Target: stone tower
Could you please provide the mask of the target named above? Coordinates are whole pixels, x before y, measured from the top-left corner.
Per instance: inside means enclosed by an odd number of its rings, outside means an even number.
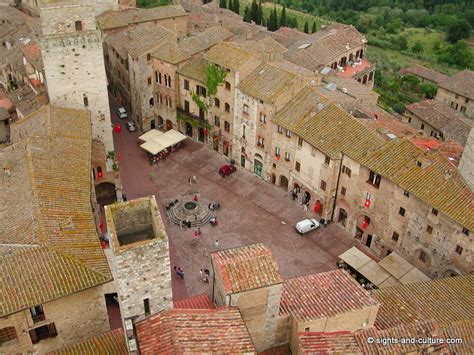
[[[98,138],[104,143],[106,152],[114,150],[112,136],[112,130],[102,43],[102,35],[97,27],[95,17],[100,12],[117,8],[117,0],[41,0],[40,7],[40,15],[42,28],[41,49],[43,59],[49,98],[51,103],[65,107],[82,108],[86,107],[91,113],[93,138]]]
[[[459,170],[465,179],[472,190],[474,190],[474,128],[471,128],[460,162],[459,166]]]

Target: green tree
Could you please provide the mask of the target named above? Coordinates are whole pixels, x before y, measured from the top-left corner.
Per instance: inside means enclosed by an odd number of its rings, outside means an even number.
[[[252,19],[251,18],[251,11],[249,7],[247,6],[245,6],[243,16],[243,21],[248,22],[250,23]]]
[[[307,20],[304,25],[304,33],[309,33],[309,26]]]
[[[420,53],[423,52],[423,46],[421,42],[422,41],[416,41],[411,48],[412,52],[416,53]]]
[[[439,51],[441,46],[440,41],[436,41],[434,42],[432,47],[434,51]]]
[[[258,5],[257,12],[257,19],[256,24],[259,25],[264,25],[264,23],[263,10],[261,1],[260,0]]]
[[[406,50],[408,47],[408,42],[406,36],[399,36],[397,40],[397,44],[400,50]]]
[[[225,8],[227,7],[226,0],[219,0],[219,7],[221,8]]]
[[[405,106],[404,104],[400,102],[396,102],[391,106],[394,111],[399,114],[403,114],[405,110]]]
[[[462,19],[459,19],[448,26],[446,30],[447,34],[446,37],[447,41],[453,44],[458,42],[461,38],[462,39],[469,37],[471,28],[469,24],[466,20]]]
[[[258,23],[258,5],[256,1],[257,0],[253,0],[250,7],[250,17],[252,22]]]
[[[228,2],[227,9],[232,10],[233,8],[233,0],[228,0]]]
[[[443,53],[440,54],[438,58],[438,62],[442,63],[446,63],[450,65],[454,65],[463,68],[474,69],[474,55],[472,50],[464,41],[460,41],[455,44],[448,46],[444,49]]]
[[[311,33],[315,33],[317,30],[316,22],[313,22]]]
[[[267,29],[270,31],[276,31],[278,28],[277,18],[276,7],[274,7],[274,8],[270,13],[267,23]]]
[[[280,27],[285,27],[287,26],[286,17],[286,7],[284,4],[281,12],[280,21]]]
[[[437,86],[433,84],[429,83],[422,83],[420,86],[420,93],[421,93],[428,99],[434,99],[436,95],[437,91]]]
[[[233,6],[232,11],[236,13],[236,14],[240,14],[240,1],[238,0],[233,0]]]

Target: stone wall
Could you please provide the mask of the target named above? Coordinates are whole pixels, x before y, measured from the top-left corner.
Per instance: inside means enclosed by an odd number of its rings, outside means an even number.
[[[109,284],[106,284],[89,289],[43,304],[46,320],[34,324],[29,310],[22,311],[0,319],[0,329],[6,327],[14,326],[18,337],[18,341],[12,341],[0,347],[0,352],[5,354],[16,353],[37,352],[43,354],[56,349],[81,341],[86,338],[105,332],[109,330],[109,324],[104,295],[109,288]],[[31,339],[29,334],[29,330],[39,326],[51,323],[54,322],[58,334],[56,337],[43,340],[36,344],[32,344]]]
[[[85,17],[85,22],[94,24],[94,30],[83,32],[78,32],[43,36],[40,42],[44,65],[49,98],[52,104],[59,104],[67,107],[80,108],[87,107],[91,112],[91,116],[93,132],[93,138],[98,138],[103,142],[107,151],[114,151],[107,87],[107,81],[105,71],[101,33],[95,30],[95,18],[89,12],[83,14],[81,7],[76,13]],[[48,10],[42,18],[42,22],[49,26],[54,22],[55,11]]]
[[[112,272],[116,281],[122,319],[140,319],[146,316],[145,302],[148,298],[150,315],[162,310],[172,308],[172,300],[171,277],[168,240],[154,196],[126,202],[109,206],[106,206],[106,215],[107,225],[111,238],[111,245],[113,253],[111,265]],[[150,225],[154,232],[155,238],[140,241],[125,245],[120,245],[117,235],[126,230],[132,233],[137,227],[142,228],[145,224]],[[142,218],[138,227],[136,223],[138,218]],[[143,213],[146,209],[145,218]]]
[[[383,257],[391,251],[396,251],[409,262],[431,277],[439,278],[456,274],[465,274],[473,271],[469,260],[472,256],[472,236],[467,236],[462,232],[463,227],[440,211],[435,215],[430,206],[412,194],[405,195],[404,190],[386,179],[382,178],[379,189],[367,183],[371,171],[345,156],[342,163],[351,169],[351,176],[341,173],[337,203],[334,220],[339,222],[353,237],[366,216],[370,218],[370,223],[359,238],[362,243],[368,246],[376,255]],[[363,206],[368,192],[371,202],[368,208]],[[340,220],[342,208],[348,216],[344,221]],[[457,246],[464,248],[461,255],[455,252]],[[399,215],[400,207],[405,209],[405,216]],[[344,186],[346,190],[346,196],[341,195],[341,190]],[[398,239],[393,237],[394,232],[398,233]],[[423,262],[422,254],[426,255]]]
[[[436,100],[444,102],[449,105],[454,109],[459,112],[463,112],[463,106],[465,111],[464,114],[470,118],[474,118],[474,100],[465,97],[452,92],[438,86],[437,96],[436,94]]]
[[[138,124],[142,131],[146,131],[150,129],[151,121],[154,117],[154,106],[150,106],[150,99],[154,97],[153,81],[154,72],[152,62],[147,59],[147,53],[139,57],[134,58],[129,55],[128,60],[130,67],[131,79],[130,77],[131,89],[131,106],[132,104],[131,118]]]
[[[471,189],[474,190],[474,128],[471,128],[460,162],[459,166],[459,170],[464,178],[467,182]]]

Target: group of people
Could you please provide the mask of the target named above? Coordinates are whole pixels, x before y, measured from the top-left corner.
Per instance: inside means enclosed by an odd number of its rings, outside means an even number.
[[[214,203],[209,203],[208,207],[210,211],[211,209],[212,211],[220,209],[220,203],[218,202]]]
[[[194,183],[195,184],[197,184],[197,177],[195,176],[190,177],[188,179],[188,183],[190,186]]]
[[[201,269],[200,272],[200,277],[201,281],[205,282],[209,282],[209,277],[210,273],[209,269]]]
[[[184,272],[182,268],[180,267],[174,266],[174,271],[177,277],[181,278],[179,279],[184,279]]]

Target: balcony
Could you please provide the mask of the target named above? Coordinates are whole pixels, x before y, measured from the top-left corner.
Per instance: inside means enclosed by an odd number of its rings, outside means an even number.
[[[202,128],[206,128],[210,130],[212,128],[208,120],[201,116],[188,112],[184,110],[180,107],[177,107],[177,121],[180,121],[188,123],[193,127]]]
[[[363,58],[358,61],[359,62],[354,62],[350,64],[348,63],[343,66],[343,71],[338,72],[336,76],[343,78],[350,78],[356,76],[364,71],[370,71],[373,66],[373,64],[368,60],[364,58]]]

